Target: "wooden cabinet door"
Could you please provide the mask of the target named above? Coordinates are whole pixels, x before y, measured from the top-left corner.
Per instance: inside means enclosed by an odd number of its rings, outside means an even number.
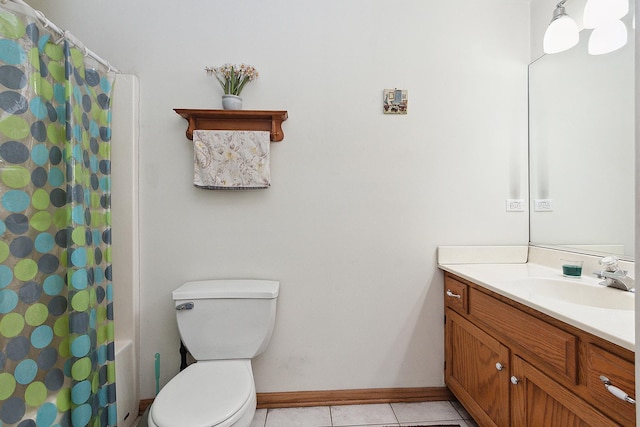
[[[522,359],[514,355],[511,368],[512,379],[511,394],[512,421],[514,426],[549,427],[585,427],[590,426],[605,427],[619,425],[604,415]]]
[[[509,370],[507,365],[509,361],[509,352],[506,347],[452,310],[447,307],[446,311],[445,334],[445,382],[450,389],[463,404],[468,411],[481,426],[509,427],[510,423],[509,416]]]

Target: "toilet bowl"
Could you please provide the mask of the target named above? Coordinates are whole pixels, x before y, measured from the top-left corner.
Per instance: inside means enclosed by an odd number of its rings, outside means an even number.
[[[255,413],[256,403],[256,394],[250,360],[226,360],[224,361],[210,361],[198,362],[189,366],[170,381],[157,396],[149,412],[148,427],[188,426],[193,427],[249,427]]]
[[[279,291],[279,282],[266,280],[210,280],[186,283],[173,292],[178,327],[183,343],[197,362],[189,366],[169,381],[157,395],[149,411],[148,422],[149,427],[248,427],[252,422],[256,408],[256,392],[251,359],[266,349],[274,327],[276,302]]]

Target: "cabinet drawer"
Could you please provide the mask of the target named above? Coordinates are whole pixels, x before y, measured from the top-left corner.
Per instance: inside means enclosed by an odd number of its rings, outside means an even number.
[[[593,404],[604,413],[624,425],[635,425],[635,405],[625,401],[613,395],[606,387],[600,376],[606,377],[610,382],[612,386],[616,387],[629,395],[633,400],[635,397],[634,364],[616,355],[593,344],[589,344],[587,352],[587,384],[588,392]]]
[[[491,327],[504,338],[505,343],[527,359],[535,359],[538,368],[553,377],[561,376],[573,384],[577,384],[577,337],[566,332],[533,316],[521,311],[475,289],[470,289],[470,296],[469,313],[480,321]]]
[[[445,307],[449,307],[462,314],[467,314],[468,302],[468,285],[465,284],[446,274],[445,278],[444,295],[445,303]]]

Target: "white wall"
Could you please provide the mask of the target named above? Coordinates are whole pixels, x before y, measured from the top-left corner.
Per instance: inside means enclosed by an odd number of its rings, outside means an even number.
[[[35,0],[31,3],[122,70],[139,75],[141,90],[140,167],[141,275],[141,398],[154,395],[153,355],[162,354],[162,383],[166,383],[178,370],[178,336],[169,293],[186,280],[233,277],[266,278],[281,280],[278,316],[271,345],[254,363],[258,392],[443,385],[442,273],[436,267],[436,247],[445,244],[525,244],[528,239],[527,214],[505,212],[505,198],[527,198],[527,65],[529,61],[529,4],[528,0],[393,1],[380,0],[303,2],[295,0],[177,1],[73,0],[58,2]],[[192,187],[192,147],[184,135],[186,123],[172,108],[220,108],[220,89],[202,68],[227,62],[249,62],[260,70],[260,78],[243,91],[245,109],[283,109],[289,112],[284,141],[272,144],[272,187],[267,190],[234,192],[204,191]],[[382,116],[382,89],[395,87],[409,90],[408,116]]]
[[[635,253],[640,255],[640,184],[640,153],[640,123],[636,118],[635,125],[635,176],[636,188],[635,211],[635,244],[636,248]],[[640,303],[640,299],[636,298],[635,314],[635,328],[636,348],[635,359],[636,373],[635,377],[636,383],[640,383],[640,352],[636,351],[640,340]],[[640,32],[635,31],[635,65],[636,69],[640,69]],[[640,111],[640,73],[635,73],[636,78],[635,83],[636,87],[635,92],[635,110]],[[635,262],[635,277],[640,277],[640,263]],[[636,422],[640,422],[640,407],[636,404]],[[640,17],[640,8],[635,8],[636,23]]]

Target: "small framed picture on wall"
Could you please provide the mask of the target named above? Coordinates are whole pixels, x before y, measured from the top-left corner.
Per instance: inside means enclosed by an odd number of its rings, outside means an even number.
[[[384,89],[383,94],[383,114],[407,114],[408,108],[408,90],[392,89]]]

